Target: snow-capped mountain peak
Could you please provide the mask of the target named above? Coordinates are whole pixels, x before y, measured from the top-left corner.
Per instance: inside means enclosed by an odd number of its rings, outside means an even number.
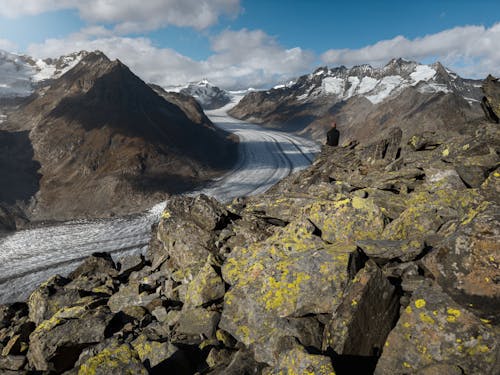
[[[443,93],[454,92],[459,94],[470,101],[480,100],[481,95],[480,91],[473,81],[463,79],[456,74],[443,67],[439,62],[431,65],[420,64],[413,61],[397,58],[390,61],[384,66],[380,68],[375,68],[369,65],[361,65],[350,68],[343,66],[334,68],[320,67],[310,74],[299,78],[293,86],[280,86],[279,89],[288,89],[296,96],[296,100],[306,102],[325,96],[338,101],[344,101],[357,96],[363,96],[371,102],[376,104],[395,96],[408,87],[415,87],[420,93],[445,92]]]
[[[40,59],[36,60],[28,56],[15,54],[0,50],[0,97],[21,97],[31,95],[38,83],[48,80],[58,78],[78,64],[81,59],[89,54],[87,51],[83,51],[77,52],[54,59]]]
[[[227,91],[221,89],[210,82],[206,78],[196,83],[190,83],[185,87],[180,90],[181,93],[193,96],[199,103],[204,109],[214,109],[219,108],[230,102],[232,97]]]

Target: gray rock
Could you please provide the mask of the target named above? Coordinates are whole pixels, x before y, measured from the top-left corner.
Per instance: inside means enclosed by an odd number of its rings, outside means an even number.
[[[120,311],[125,308],[131,306],[140,306],[144,307],[159,297],[156,293],[149,294],[148,292],[140,292],[141,287],[139,283],[135,282],[130,283],[121,285],[121,286],[118,292],[114,294],[109,298],[108,305],[112,312],[116,312]]]
[[[472,313],[455,302],[437,285],[430,286],[424,285],[413,293],[410,304],[406,307],[395,327],[390,333],[383,347],[383,352],[377,364],[375,375],[411,373],[418,373],[433,366],[444,365],[437,367],[447,369],[449,365],[459,366],[465,374],[494,374],[499,373],[500,365],[499,351],[500,333],[498,326],[482,321]]]
[[[30,336],[30,344],[28,354],[28,359],[31,366],[40,371],[53,371],[60,372],[72,368],[82,350],[86,347],[102,341],[105,337],[106,330],[113,316],[106,306],[101,306],[93,310],[88,310],[83,306],[72,307],[61,309],[48,320],[41,323]]]
[[[23,369],[27,362],[27,360],[25,356],[21,355],[4,355],[0,356],[0,369],[3,375],[3,370],[18,371],[22,369]]]
[[[211,311],[201,308],[183,310],[181,314],[174,333],[173,342],[176,343],[199,344],[205,339],[210,338],[214,338],[215,336],[216,329],[220,319],[220,313],[215,311]]]
[[[421,241],[415,240],[361,240],[356,242],[357,246],[370,258],[374,260],[378,264],[382,265],[393,260],[399,260],[404,262],[408,262],[413,260],[422,253],[424,249],[424,245]]]
[[[32,293],[28,299],[29,315],[30,320],[38,325],[43,321],[50,318],[52,315],[64,306],[70,306],[80,299],[80,295],[77,290],[65,290],[63,287],[71,281],[58,275],[56,275],[41,285],[34,291]]]
[[[345,292],[343,300],[334,313],[330,322],[325,329],[323,345],[325,351],[329,346],[339,355],[363,356],[368,357],[377,355],[381,350],[388,334],[394,325],[398,315],[399,305],[399,300],[396,293],[395,287],[390,284],[376,264],[372,261],[368,261],[363,269],[359,271]]]
[[[86,258],[82,264],[68,276],[72,279],[75,279],[81,276],[94,276],[98,275],[107,274],[114,277],[118,274],[116,267],[112,259],[110,253],[93,253],[90,257]]]

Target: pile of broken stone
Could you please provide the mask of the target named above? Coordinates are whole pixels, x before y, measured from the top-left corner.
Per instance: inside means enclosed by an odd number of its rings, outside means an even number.
[[[370,145],[352,143],[339,147],[325,146],[312,167],[291,176],[261,196],[236,200],[226,205],[206,196],[170,198],[145,255],[132,256],[116,264],[107,253],[95,253],[67,277],[55,276],[37,288],[26,301],[0,307],[0,368],[2,373],[120,374],[124,373],[235,374],[500,374],[500,261],[499,240],[500,136],[497,124],[481,120],[464,129],[444,129],[440,132],[419,134],[408,139],[397,127]]]

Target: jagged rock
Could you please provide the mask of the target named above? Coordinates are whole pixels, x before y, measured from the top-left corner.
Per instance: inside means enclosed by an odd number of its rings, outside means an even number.
[[[387,336],[397,319],[399,307],[399,300],[394,286],[390,284],[376,264],[372,261],[368,261],[363,269],[359,271],[345,292],[342,303],[338,306],[329,324],[325,329],[323,348],[326,352],[328,347],[332,348],[337,354],[369,357],[378,355],[381,351]]]
[[[203,265],[210,253],[215,251],[215,235],[212,231],[223,228],[228,220],[228,214],[224,207],[214,199],[201,195],[194,198],[190,197],[173,197],[168,200],[158,228],[158,237],[164,246],[159,253],[147,254],[152,263],[153,270],[157,268],[169,257],[175,269],[183,269],[197,265]]]
[[[30,320],[38,325],[43,321],[50,318],[52,315],[64,306],[70,306],[80,299],[80,295],[77,290],[65,290],[63,287],[71,281],[58,275],[51,278],[36,289],[32,293],[28,299],[29,315]]]
[[[500,368],[500,360],[498,356],[500,332],[498,327],[481,320],[455,302],[437,286],[425,286],[415,291],[409,304],[400,318],[395,328],[390,332],[377,365],[375,374],[394,374],[415,373],[438,364],[459,366],[465,374],[491,374],[498,373]]]
[[[500,261],[500,256],[498,244],[500,243],[499,212],[498,206],[492,203],[486,202],[475,210],[471,209],[468,216],[464,218],[457,230],[443,242],[440,247],[426,256],[423,260],[423,264],[447,293],[464,306],[471,307],[488,318],[499,321],[500,301],[500,286],[498,282],[500,275],[498,265]]]
[[[144,307],[159,297],[157,293],[149,293],[146,291],[141,291],[141,284],[137,282],[131,282],[128,284],[122,284],[118,292],[114,294],[109,298],[108,305],[112,312],[117,312],[127,307],[132,306],[140,306]]]
[[[457,173],[466,185],[471,188],[479,188],[488,176],[488,170],[486,167],[475,165],[457,165],[456,168]]]
[[[399,260],[403,262],[413,261],[417,256],[421,254],[424,249],[424,244],[417,240],[361,240],[356,242],[357,246],[370,258],[374,260],[376,263],[381,265],[393,260]]]
[[[397,159],[401,151],[401,147],[400,145],[402,138],[403,134],[401,128],[393,128],[386,137],[377,142],[371,144],[365,147],[361,153],[361,158],[367,163],[373,162],[384,159],[385,160],[391,162]]]
[[[151,369],[157,366],[166,361],[177,353],[179,350],[177,347],[168,342],[159,342],[150,340],[143,334],[136,339],[131,343],[132,346],[138,354],[141,361],[147,368]]]
[[[384,219],[382,211],[376,206],[371,198],[363,199],[355,196],[351,198],[339,196],[337,200],[319,200],[311,204],[304,207],[303,211],[307,218],[318,228],[321,233],[321,238],[326,241],[332,243],[353,243],[358,240],[367,239],[375,239],[380,236],[384,228]]]
[[[183,310],[176,326],[173,341],[175,343],[199,344],[205,338],[214,338],[215,336],[216,329],[220,319],[220,313],[215,311],[211,311],[201,308],[191,309]]]
[[[85,259],[84,261],[77,269],[70,273],[69,278],[74,279],[83,276],[92,276],[105,274],[109,275],[113,277],[117,276],[116,266],[109,253],[94,253],[90,256]]]
[[[360,257],[355,247],[346,245],[329,245],[313,234],[316,228],[309,221],[293,223],[279,230],[265,241],[254,244],[247,248],[236,248],[229,256],[222,268],[223,279],[232,286],[224,298],[224,306],[220,327],[244,344],[253,348],[256,361],[275,364],[279,340],[284,337],[301,337],[303,326],[287,319],[311,314],[332,313],[341,302],[343,290],[360,267]]]
[[[145,266],[145,261],[144,257],[140,254],[135,254],[128,256],[124,257],[118,262],[119,276],[122,277],[127,277],[133,272],[137,271],[141,269]]]
[[[444,189],[439,189],[431,192],[424,190],[410,194],[406,200],[407,209],[397,218],[388,224],[384,229],[382,236],[383,239],[398,240],[421,240],[437,232],[446,221],[455,220],[462,220],[480,204],[481,200],[478,192],[471,189],[456,190]]]
[[[53,371],[60,372],[72,368],[82,350],[86,347],[92,345],[101,341],[105,338],[106,330],[113,316],[106,306],[100,306],[94,309],[90,309],[84,306],[74,306],[76,307],[64,308],[55,313],[50,319],[42,322],[30,336],[30,345],[27,357],[31,366],[40,371]]]
[[[443,143],[443,140],[433,132],[424,132],[420,134],[413,135],[408,142],[410,146],[414,151],[431,150],[435,149]]]
[[[221,277],[217,274],[212,266],[208,262],[205,265],[196,276],[189,284],[186,294],[185,301],[186,306],[196,307],[201,306],[209,302],[221,299],[225,293],[225,286]]]
[[[430,167],[425,169],[426,181],[431,187],[430,191],[441,189],[454,189],[456,190],[465,189],[466,187],[459,175],[455,169],[437,168]]]
[[[4,374],[4,370],[17,371],[19,371],[24,368],[24,367],[27,362],[26,357],[22,355],[4,355],[0,356],[0,369],[2,373],[3,374]]]
[[[104,349],[92,357],[88,359],[80,366],[78,374],[107,375],[135,374],[140,375],[147,375],[148,371],[141,362],[137,353],[127,344],[117,344],[117,343]]]
[[[492,121],[498,123],[500,116],[500,83],[498,82],[498,78],[494,78],[493,76],[489,75],[483,84],[482,88],[485,95],[483,99],[481,104],[484,111],[487,117]]]
[[[306,374],[329,375],[335,375],[335,373],[330,358],[325,356],[308,354],[303,348],[298,346],[290,350],[283,352],[279,356],[277,365],[273,368],[269,368],[264,370],[263,374],[267,375],[292,374]]]

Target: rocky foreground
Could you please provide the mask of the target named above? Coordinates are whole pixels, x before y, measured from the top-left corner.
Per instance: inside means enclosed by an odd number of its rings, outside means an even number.
[[[312,167],[283,181],[266,194],[247,200],[237,200],[226,206],[206,196],[172,198],[168,202],[145,257],[132,257],[118,265],[106,254],[95,254],[67,277],[55,276],[37,288],[26,302],[0,307],[0,372],[4,374],[32,373],[99,374],[372,374],[500,374],[500,341],[499,160],[500,134],[497,123],[480,121],[458,130],[419,134],[408,139],[397,127],[367,146],[351,143],[342,147],[325,147]]]

